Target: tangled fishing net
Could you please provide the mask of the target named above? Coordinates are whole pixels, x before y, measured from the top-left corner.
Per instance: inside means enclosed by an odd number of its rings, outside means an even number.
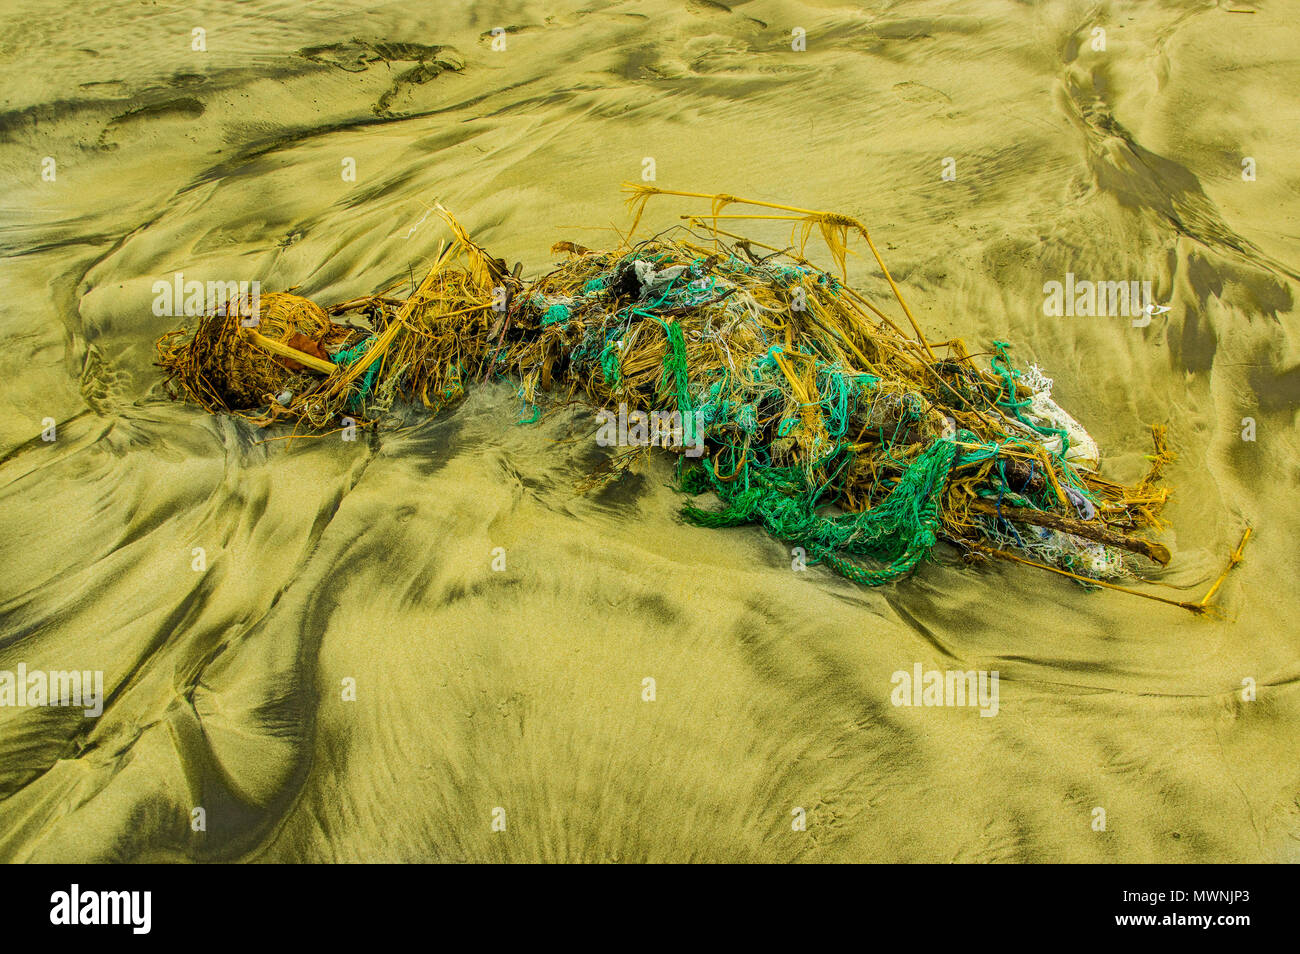
[[[942,538],[972,553],[1019,559],[1099,585],[1131,576],[1137,555],[1164,565],[1170,552],[1141,535],[1161,528],[1161,470],[1172,458],[1157,427],[1151,472],[1132,488],[1101,477],[1099,449],[1081,425],[1051,399],[1052,382],[1038,368],[1018,369],[1009,344],[994,341],[983,367],[957,338],[935,345],[926,340],[864,226],[854,218],[773,204],[634,186],[629,201],[637,221],[651,196],[665,194],[709,199],[710,211],[665,234],[603,252],[559,242],[562,264],[528,284],[487,253],[440,207],[453,235],[416,291],[403,301],[383,293],[322,309],[293,295],[264,295],[257,308],[229,307],[159,341],[159,356],[172,392],[215,412],[241,414],[263,425],[290,420],[316,430],[376,422],[396,397],[437,411],[486,378],[515,380],[530,424],[546,403],[667,410],[676,431],[668,446],[701,448],[702,457],[679,457],[678,474],[683,490],[718,500],[684,505],[684,519],[708,528],[757,524],[843,576],[869,586],[889,583],[912,571]],[[863,295],[804,257],[812,234],[820,234],[842,276],[850,238],[864,239],[896,298],[909,332]],[[795,232],[791,248],[780,249],[722,230],[718,219],[789,219]],[[744,204],[778,211],[749,216],[723,213]]]

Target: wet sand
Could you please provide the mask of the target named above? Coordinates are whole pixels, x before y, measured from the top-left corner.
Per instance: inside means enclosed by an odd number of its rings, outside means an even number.
[[[1300,859],[1300,638],[1297,617],[1300,344],[1297,338],[1300,78],[1297,3],[888,3],[581,3],[382,4],[361,15],[342,3],[19,4],[0,30],[0,166],[8,187],[0,211],[6,345],[0,363],[0,668],[103,670],[107,700],[97,720],[75,709],[0,707],[0,858],[9,861],[1294,861]],[[627,224],[618,184],[640,179],[648,156],[660,186],[842,210],[867,221],[927,335],[984,350],[997,338],[1055,379],[1054,397],[1090,430],[1117,480],[1143,473],[1151,423],[1169,426],[1172,566],[1149,576],[1199,598],[1248,523],[1255,534],[1212,619],[1005,564],[967,566],[948,548],[901,585],[865,590],[820,568],[793,573],[789,548],[756,528],[708,531],[681,522],[670,459],[657,458],[603,492],[575,489],[602,459],[594,415],[571,408],[524,427],[513,387],[488,384],[454,409],[376,434],[292,441],[166,399],[153,362],[153,339],[184,320],[152,314],[154,281],[254,279],[328,304],[422,273],[443,235],[426,207],[440,200],[494,253],[541,275],[558,240],[609,246]],[[1070,274],[1100,281],[1148,280],[1165,312],[1140,328],[1127,318],[1045,316],[1043,284]],[[891,675],[915,666],[1000,673],[1000,711],[893,706]],[[643,228],[661,230],[702,205],[670,199],[651,205]],[[883,302],[889,290],[865,256],[850,261],[850,281]],[[807,50],[791,50],[792,28],[806,29]]]

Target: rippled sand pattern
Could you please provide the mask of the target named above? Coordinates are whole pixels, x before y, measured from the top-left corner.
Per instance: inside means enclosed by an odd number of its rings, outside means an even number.
[[[365,14],[342,2],[59,3],[17,0],[0,26],[0,239],[4,293],[0,383],[0,668],[103,670],[108,699],[98,720],[71,709],[0,707],[0,858],[11,861],[1295,861],[1300,854],[1300,629],[1297,620],[1300,341],[1297,337],[1300,84],[1298,3],[880,3],[681,0],[376,4]],[[949,549],[900,585],[867,591],[817,568],[792,573],[789,549],[756,529],[704,530],[683,524],[666,459],[601,492],[574,489],[604,459],[591,414],[566,410],[525,428],[513,387],[488,385],[452,411],[373,436],[271,442],[247,424],[167,401],[151,363],[153,339],[179,322],[151,313],[155,280],[253,278],[327,302],[367,293],[423,270],[442,235],[425,206],[440,199],[495,253],[540,275],[554,242],[615,243],[622,180],[638,180],[650,156],[660,185],[844,210],[867,221],[931,339],[1007,340],[1056,380],[1055,396],[1097,437],[1115,477],[1139,476],[1152,422],[1170,426],[1174,564],[1157,578],[1198,597],[1248,523],[1256,532],[1213,620],[1007,564],[967,566]],[[1149,281],[1166,312],[1141,329],[1123,318],[1044,316],[1042,285],[1066,276]],[[915,666],[1000,672],[1000,709],[894,707],[891,674]],[[698,204],[652,204],[645,225],[659,230]],[[849,278],[882,301],[889,290],[860,257]]]

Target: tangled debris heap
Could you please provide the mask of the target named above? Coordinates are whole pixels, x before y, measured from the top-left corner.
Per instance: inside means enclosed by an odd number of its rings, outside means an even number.
[[[235,301],[200,319],[193,333],[183,329],[164,335],[156,345],[172,396],[183,396],[214,413],[236,413],[264,426],[291,420],[318,430],[336,426],[345,415],[359,423],[370,423],[399,396],[419,400],[435,411],[464,394],[467,367],[485,360],[490,327],[501,324],[501,315],[492,308],[494,289],[519,283],[467,236],[455,220],[446,215],[454,240],[441,246],[430,271],[413,294],[401,301],[384,293],[339,303],[325,310],[306,299],[286,293],[263,294],[258,301]]]
[[[231,312],[205,317],[193,334],[173,332],[158,343],[170,386],[211,411],[242,413],[261,424],[293,419],[316,429],[336,426],[342,415],[371,422],[399,396],[438,410],[487,375],[514,377],[536,421],[545,395],[600,407],[669,408],[681,417],[676,443],[703,445],[705,457],[678,465],[684,490],[717,494],[721,509],[687,504],[685,518],[711,528],[756,523],[852,580],[868,585],[886,584],[908,573],[943,538],[970,550],[1031,563],[1092,583],[1115,587],[1137,554],[1166,565],[1170,551],[1139,534],[1156,529],[1169,491],[1160,486],[1160,468],[1172,459],[1157,427],[1151,472],[1132,488],[1102,478],[1098,448],[1080,425],[1051,399],[1051,382],[1036,368],[1016,369],[1007,344],[995,341],[988,368],[979,367],[960,340],[927,342],[862,223],[845,216],[745,200],[633,186],[630,202],[638,223],[646,201],[657,193],[709,199],[710,213],[690,217],[678,237],[657,237],[603,253],[560,242],[568,260],[527,286],[477,244],[443,211],[453,234],[416,292],[403,302],[382,294],[322,309],[293,295],[263,295],[258,322]],[[842,275],[851,235],[866,241],[912,331],[908,334],[871,301],[803,257],[813,230],[819,231]],[[719,228],[722,219],[791,220],[798,251],[764,245]],[[776,214],[725,214],[739,205],[764,206]],[[1200,612],[1206,605],[1139,594]]]

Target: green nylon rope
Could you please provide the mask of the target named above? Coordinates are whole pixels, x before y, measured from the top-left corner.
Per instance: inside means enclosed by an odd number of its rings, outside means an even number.
[[[1012,411],[1019,422],[1042,434],[1052,434],[1060,437],[1062,444],[1060,453],[1063,457],[1069,447],[1069,436],[1065,430],[1037,424],[1024,415],[1023,409],[1032,403],[1031,399],[1016,400],[1016,381],[1021,374],[1011,366],[1009,355],[1010,345],[1001,341],[993,341],[995,356],[989,360],[991,369],[1001,377],[1008,394],[1008,400],[998,402],[999,406]]]
[[[804,547],[815,562],[823,562],[838,574],[867,586],[888,584],[911,571],[935,546],[940,526],[940,507],[958,449],[951,440],[941,439],[932,444],[906,468],[901,478],[881,503],[867,511],[826,516],[816,512],[816,494],[808,488],[806,477],[796,468],[766,468],[744,465],[745,480],[722,481],[707,463],[703,467],[705,479],[726,505],[719,511],[707,511],[688,504],[682,515],[691,522],[708,528],[758,524],[774,536]],[[854,556],[871,558],[886,565],[879,569],[868,569],[849,559]],[[700,488],[698,479],[688,489]]]
[[[362,374],[360,378],[359,391],[353,395],[349,402],[349,408],[355,410],[360,408],[362,403],[371,390],[380,368],[381,361],[374,361]],[[338,367],[347,367],[359,360],[369,351],[371,345],[375,339],[371,336],[359,342],[351,348],[337,352],[330,358]]]
[[[660,321],[665,330],[668,341],[659,388],[661,394],[675,396],[682,421],[682,434],[684,443],[692,443],[695,439],[695,424],[688,384],[688,368],[685,342],[679,323],[675,320],[667,323]]]

